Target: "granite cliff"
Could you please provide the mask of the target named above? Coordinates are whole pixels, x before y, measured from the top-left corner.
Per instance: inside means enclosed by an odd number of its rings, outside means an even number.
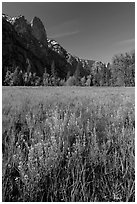
[[[74,56],[69,53],[60,45],[56,41],[52,39],[48,39],[47,36],[46,31],[42,22],[38,17],[34,17],[31,22],[27,21],[24,16],[14,17],[10,17],[4,14],[2,16],[2,62],[3,78],[7,70],[7,67],[13,69],[17,66],[22,70],[26,72],[35,72],[38,76],[42,76],[46,68],[48,73],[51,74],[51,65],[54,60],[57,75],[61,78],[66,78],[69,71],[70,75],[74,74],[79,61],[81,64],[81,75],[85,75],[89,74],[89,73],[92,68],[92,65],[96,62],[93,60],[88,60],[80,59]]]

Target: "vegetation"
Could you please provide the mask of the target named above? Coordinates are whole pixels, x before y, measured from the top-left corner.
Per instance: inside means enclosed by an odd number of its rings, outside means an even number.
[[[89,73],[89,75],[85,74],[83,77],[82,66],[82,64],[79,60],[75,69],[75,73],[71,77],[69,71],[67,78],[61,79],[59,78],[57,73],[56,68],[54,61],[52,62],[51,67],[51,73],[49,74],[45,67],[45,71],[41,77],[37,76],[36,77],[36,73],[27,72],[23,72],[19,67],[14,68],[10,67],[7,68],[7,73],[6,71],[5,79],[3,79],[3,85],[10,86],[40,86],[38,85],[45,86],[64,86],[62,85],[72,86],[76,85],[77,86],[127,86],[125,87],[135,86],[135,53],[134,51],[132,52],[114,56],[111,64],[108,63],[107,65],[100,62],[97,62],[93,64]],[[26,70],[30,70],[30,66],[29,68]]]
[[[131,52],[129,55],[129,53],[125,53],[125,55],[122,54],[118,56],[117,54],[113,59],[112,70],[112,84],[119,86],[135,86],[135,52]]]
[[[2,191],[3,201],[17,202],[18,201],[26,202],[35,201],[78,202],[111,201],[135,201],[135,146],[134,142],[135,138],[135,121],[134,88],[101,88],[67,87],[29,88],[3,87],[3,116],[2,141],[3,160],[2,183]]]

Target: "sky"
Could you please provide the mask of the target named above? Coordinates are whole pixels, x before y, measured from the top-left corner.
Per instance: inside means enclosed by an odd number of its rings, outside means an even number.
[[[129,52],[135,48],[135,3],[131,2],[2,2],[2,12],[10,16],[15,16],[24,15],[26,19],[30,22],[35,16],[39,17],[43,23],[45,27],[46,32],[49,39],[54,39],[64,48],[73,55],[83,59],[88,59],[100,61],[105,62],[103,63],[111,62],[112,58],[115,54]]]

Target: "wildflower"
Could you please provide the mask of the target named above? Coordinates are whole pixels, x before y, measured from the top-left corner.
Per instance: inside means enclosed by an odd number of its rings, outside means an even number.
[[[24,175],[24,179],[27,180],[28,180],[28,175]]]
[[[8,164],[8,168],[11,168],[11,164]]]
[[[16,184],[17,183],[19,182],[19,178],[17,176],[15,179]]]
[[[16,155],[13,155],[13,160],[16,160]]]
[[[20,161],[18,167],[19,170],[22,170],[23,163]]]

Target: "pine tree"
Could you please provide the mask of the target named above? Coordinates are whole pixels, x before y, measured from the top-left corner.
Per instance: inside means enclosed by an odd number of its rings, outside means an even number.
[[[82,64],[80,60],[79,60],[77,64],[76,70],[74,75],[76,80],[76,85],[79,86],[80,85],[80,81],[81,77],[80,76]]]
[[[52,85],[55,86],[57,85],[56,81],[57,77],[57,71],[56,73],[55,63],[53,59],[51,66],[51,71],[52,81]]]
[[[4,84],[4,85],[9,86],[13,85],[12,84],[12,77],[13,73],[9,70],[8,69],[5,75]]]
[[[42,82],[44,86],[49,86],[49,74],[47,73],[47,69],[45,67],[45,71],[42,78]]]

